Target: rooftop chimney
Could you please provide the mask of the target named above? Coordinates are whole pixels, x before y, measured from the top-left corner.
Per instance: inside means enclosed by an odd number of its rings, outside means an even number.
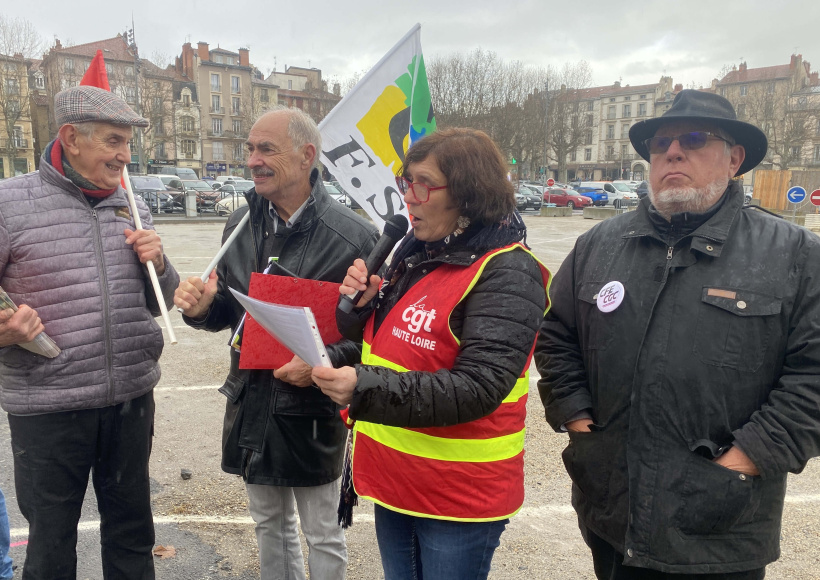
[[[210,61],[209,51],[209,47],[208,43],[202,42],[198,42],[198,47],[197,51],[200,61]]]
[[[675,93],[679,92],[683,90],[683,85],[680,83],[679,83],[674,86],[674,91]]]
[[[744,62],[740,63],[739,68],[739,72],[743,72],[747,71],[747,64],[744,60]]]
[[[239,62],[240,66],[250,67],[249,60],[249,50],[246,48],[239,48],[238,52],[239,54]]]

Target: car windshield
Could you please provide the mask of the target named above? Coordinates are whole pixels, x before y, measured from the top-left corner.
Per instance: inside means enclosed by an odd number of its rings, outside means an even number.
[[[581,196],[581,195],[578,191],[569,189],[567,190],[565,190],[567,195],[572,196]]]
[[[207,182],[201,181],[184,181],[185,188],[201,191],[213,192],[212,188]]]
[[[632,191],[627,184],[623,183],[612,183],[613,187],[619,191],[627,193],[631,193]]]
[[[160,178],[153,176],[130,176],[131,184],[133,189],[144,190],[152,190],[165,191],[165,186],[163,182]]]
[[[331,184],[325,183],[325,188],[328,193],[335,196],[338,196],[342,195],[341,191]]]

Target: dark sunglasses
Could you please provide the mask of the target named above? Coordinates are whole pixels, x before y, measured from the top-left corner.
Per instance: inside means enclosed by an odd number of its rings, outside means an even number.
[[[395,179],[399,190],[404,196],[409,192],[417,203],[424,203],[429,201],[430,193],[433,191],[447,188],[447,186],[433,187],[429,187],[421,183],[414,183],[401,176],[396,176]]]
[[[650,154],[661,154],[667,152],[673,141],[677,140],[683,150],[695,150],[703,148],[710,137],[721,140],[734,146],[733,142],[721,136],[711,132],[701,131],[696,131],[674,136],[657,136],[647,139],[643,142]]]

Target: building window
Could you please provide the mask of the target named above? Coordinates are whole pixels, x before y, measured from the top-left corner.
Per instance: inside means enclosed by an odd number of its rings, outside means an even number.
[[[646,94],[641,94],[640,97],[640,99],[646,99]]]
[[[790,149],[790,159],[793,160],[799,160],[801,156],[801,150],[802,150],[801,146],[792,146]]]
[[[610,98],[609,101],[610,102],[615,102],[616,99],[613,97],[614,98]]]
[[[153,97],[153,106],[154,112],[158,112],[162,110],[162,98],[158,96],[154,96],[156,97]]]
[[[73,58],[66,58],[64,62],[64,71],[67,73],[74,73],[74,62]]]
[[[128,77],[133,77],[134,75],[134,67],[132,66],[127,66],[125,69],[125,76]]]
[[[164,142],[160,142],[156,144],[155,149],[155,158],[160,159],[164,159],[166,155],[165,147],[165,143]]]
[[[154,128],[154,134],[157,136],[161,136],[165,135],[164,125],[162,121],[162,119],[158,119],[155,123]]]
[[[221,64],[223,63],[223,59],[222,55],[216,54],[217,55],[213,55],[213,62]]]
[[[240,135],[242,131],[241,132],[242,126],[241,128],[242,122],[238,119],[234,119],[232,123],[233,131],[235,134]]]
[[[35,75],[35,87],[39,89],[45,89],[45,83],[44,76],[39,74]]]
[[[211,73],[210,77],[211,83],[211,90],[217,92],[221,90],[220,74]]]
[[[628,139],[629,137],[629,131],[630,125],[626,123],[625,123],[621,125],[621,139]]]
[[[584,151],[584,157],[585,161],[590,161],[592,156],[592,149],[590,148],[586,148]]]
[[[243,143],[234,143],[233,150],[233,159],[236,161],[243,161],[244,157]]]
[[[22,126],[14,126],[13,139],[14,147],[19,148],[25,148],[27,145],[24,138],[23,130]]]
[[[221,136],[223,131],[222,120],[221,118],[212,118],[212,131],[214,136]]]
[[[624,99],[624,101],[628,101],[631,100],[631,96],[625,96]]]
[[[265,103],[269,102],[269,100],[268,89],[261,89],[260,94],[260,98],[261,102],[265,102]]]
[[[577,159],[577,153],[574,149],[570,154],[570,160],[571,162],[575,162]]]
[[[592,131],[587,131],[585,137],[584,145],[591,145],[592,143]]]
[[[136,104],[136,92],[134,87],[125,87],[125,95],[126,99],[125,99],[128,104]]]
[[[192,140],[182,140],[181,145],[183,154],[187,156],[192,157],[196,154],[196,141]]]
[[[746,105],[744,104],[739,104],[737,107],[737,114],[738,118],[744,118],[746,114]]]
[[[614,146],[610,145],[609,144],[606,148],[606,158],[608,159],[612,159],[615,157],[614,150]]]
[[[211,112],[214,113],[222,113],[221,104],[221,97],[218,95],[212,95]]]
[[[817,136],[820,136],[820,118],[817,122],[816,133]]]
[[[625,144],[621,146],[621,154],[622,158],[626,159],[629,153],[629,146]]]
[[[232,97],[231,101],[232,107],[232,115],[236,115],[240,114],[240,98],[238,97]]]
[[[18,80],[15,78],[7,78],[5,82],[5,90],[7,96],[16,96],[20,94]]]
[[[194,118],[189,116],[181,117],[181,130],[184,132],[194,132]]]
[[[292,88],[292,80],[288,80],[288,89],[291,90]]]
[[[106,71],[108,75],[112,75],[113,73],[113,65],[110,63],[106,63]]]
[[[614,139],[615,125],[610,123],[607,127],[606,138],[609,139]]]
[[[221,141],[213,142],[213,160],[224,160],[224,153],[223,144]]]
[[[587,111],[593,111],[594,109],[594,101],[589,101],[587,104]]]
[[[236,76],[231,76],[231,92],[234,94],[239,94],[240,92],[240,77]]]
[[[626,104],[622,106],[622,117],[626,118],[631,117],[631,104]]]
[[[746,96],[747,94],[747,85],[741,85],[740,88],[740,95],[742,96]]]
[[[719,90],[720,95],[724,97],[726,96],[726,89],[725,87],[721,87]]]
[[[607,119],[615,119],[616,117],[616,107],[614,106],[608,106]]]
[[[230,56],[226,56],[225,58],[226,64],[231,65],[236,65],[234,57]]]
[[[638,106],[638,116],[646,116],[647,112],[647,108],[646,103],[639,103]]]
[[[814,153],[813,160],[816,162],[820,162],[820,145],[815,145],[814,149]]]
[[[588,115],[586,116],[585,125],[587,127],[592,127],[594,122],[593,119],[593,115]]]

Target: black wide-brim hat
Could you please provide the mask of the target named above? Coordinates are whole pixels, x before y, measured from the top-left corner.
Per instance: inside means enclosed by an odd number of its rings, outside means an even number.
[[[702,121],[719,127],[732,136],[736,144],[744,146],[746,156],[736,175],[744,174],[754,168],[764,159],[768,146],[766,135],[756,126],[738,120],[734,109],[728,100],[716,94],[697,90],[687,89],[678,93],[671,107],[662,116],[638,122],[631,127],[629,133],[630,140],[637,153],[646,160],[650,161],[649,152],[643,141],[654,136],[660,126],[673,122],[693,122]]]

